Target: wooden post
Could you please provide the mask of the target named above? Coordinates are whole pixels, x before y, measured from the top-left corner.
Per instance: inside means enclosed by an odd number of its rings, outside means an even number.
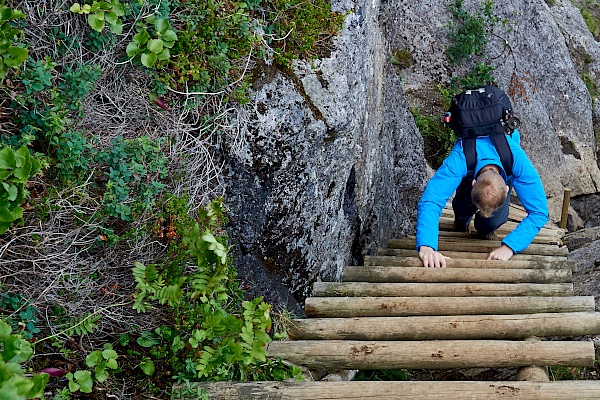
[[[569,188],[565,188],[564,191],[562,210],[561,219],[559,224],[560,228],[565,229],[566,229],[567,224],[569,207],[570,203],[570,197],[571,189]]]

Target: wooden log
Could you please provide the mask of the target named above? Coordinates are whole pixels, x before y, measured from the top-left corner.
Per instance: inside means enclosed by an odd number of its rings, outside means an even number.
[[[517,380],[520,381],[549,382],[549,371],[547,366],[528,366],[519,368],[517,372]],[[525,340],[532,341],[538,341],[542,339],[536,337],[532,337]]]
[[[478,239],[477,235],[476,233],[460,232],[456,232],[440,230],[439,233],[439,237],[443,239]],[[556,236],[553,237],[541,235],[537,235],[532,241],[532,243],[541,244],[562,245],[563,241]],[[503,240],[508,234],[496,232],[497,240]]]
[[[450,250],[454,252],[457,248],[463,251],[490,252],[496,249],[501,245],[500,241],[490,240],[462,240],[458,241],[439,240],[438,247],[440,251]],[[528,254],[536,254],[556,256],[564,256],[568,255],[568,250],[566,246],[558,247],[553,245],[531,244],[521,253]],[[392,239],[388,240],[388,247],[393,248],[415,249],[416,244],[414,238],[406,238],[402,239]]]
[[[376,297],[308,297],[305,302],[305,309],[307,316],[316,318],[320,317],[339,318],[372,316],[373,317],[413,316],[424,315],[478,315],[511,314],[547,313],[560,312],[593,312],[595,308],[594,296],[560,297],[535,297],[523,296],[521,297]]]
[[[561,215],[561,219],[559,223],[560,228],[565,229],[567,225],[568,218],[568,214],[570,202],[571,189],[569,188],[565,188],[564,191],[562,209]]]
[[[199,388],[208,391],[211,400],[267,399],[274,400],[346,400],[350,399],[373,400],[446,400],[450,399],[473,400],[504,400],[508,399],[517,400],[597,400],[600,389],[600,381],[517,382],[511,381],[445,381],[441,382],[423,381],[371,381],[325,382],[314,381],[302,382],[224,382],[191,382],[191,389]],[[172,388],[175,394],[185,387],[179,385]]]
[[[348,266],[343,269],[342,281],[349,282],[367,282],[388,283],[415,282],[432,283],[437,282],[460,283],[549,283],[570,282],[572,278],[570,269],[501,269],[453,268],[440,268],[406,267],[402,268],[383,266]]]
[[[294,319],[288,333],[292,340],[430,340],[471,340],[494,339],[523,339],[531,337],[555,337],[580,336],[600,334],[600,313],[553,313],[510,315],[482,315],[436,316],[386,317],[328,318]]]
[[[366,297],[443,297],[488,296],[500,297],[512,296],[573,296],[573,283],[540,284],[530,283],[508,284],[478,283],[380,283],[376,284],[360,282],[315,282],[313,286],[313,296],[318,297],[328,296],[333,297],[337,296]]]
[[[541,228],[537,236],[544,237],[549,237],[555,239],[561,239],[564,235],[564,230],[557,228]],[[507,235],[514,230],[518,226],[519,222],[514,222],[508,221],[496,230],[496,233],[503,235]],[[442,216],[439,221],[439,229],[443,231],[452,231],[454,227],[454,218],[452,217],[450,218]],[[476,231],[472,221],[469,226],[469,231],[475,233]]]
[[[400,369],[404,368],[421,369],[472,368],[483,367],[518,367],[532,365],[554,365],[590,367],[594,365],[595,355],[593,342],[589,341],[534,342],[518,341],[471,340],[427,341],[344,341],[337,340],[309,341],[302,341],[274,341],[269,344],[267,350],[270,356],[279,357],[292,363],[310,368],[322,368],[327,370],[348,369],[370,370],[375,369]]]
[[[566,261],[568,257],[564,256],[531,255],[527,254],[516,254],[509,260],[512,261]],[[447,257],[459,259],[481,259],[485,260],[488,256],[490,252],[476,252],[472,251],[466,252],[447,250],[441,252]],[[383,256],[419,257],[416,249],[403,249],[379,248],[376,255]]]
[[[480,268],[485,269],[489,268],[498,269],[520,269],[555,269],[569,269],[574,272],[577,264],[573,261],[563,260],[533,260],[529,261],[525,260],[512,260],[506,261],[449,258],[446,261],[447,268]],[[384,256],[365,256],[364,261],[364,266],[387,266],[410,267],[423,267],[422,261],[417,257],[415,252],[414,257]]]

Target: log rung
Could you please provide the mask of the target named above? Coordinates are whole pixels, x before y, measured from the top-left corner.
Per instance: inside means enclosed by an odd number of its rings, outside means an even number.
[[[369,296],[382,297],[448,297],[481,296],[505,297],[510,296],[573,296],[573,283],[540,284],[530,283],[505,284],[479,283],[382,283],[346,282],[316,282],[313,286],[313,296],[320,297],[335,297],[340,296],[363,297]]]
[[[359,398],[365,400],[446,400],[450,399],[473,400],[505,400],[509,398],[513,400],[530,400],[534,399],[555,400],[598,400],[600,391],[600,381],[517,382],[513,381],[445,381],[441,382],[423,381],[367,381],[329,382],[307,381],[305,382],[204,382],[192,383],[191,389],[198,387],[207,391],[212,400],[257,399],[302,400],[345,400]],[[180,386],[175,386],[174,393],[184,388]]]
[[[491,252],[500,246],[500,241],[490,240],[473,240],[469,239],[453,240],[447,240],[439,239],[438,248],[441,252],[447,250],[453,251],[459,248],[464,251]],[[554,245],[534,244],[530,244],[526,249],[521,252],[524,254],[532,254],[558,256],[564,256],[568,255],[568,250],[566,246],[558,247]],[[392,239],[388,240],[388,247],[393,248],[415,249],[416,243],[414,238],[405,238],[401,239]]]
[[[489,256],[489,251],[461,251],[445,250],[441,253],[447,257],[458,259],[467,259],[484,260]],[[547,261],[551,262],[556,261],[567,261],[567,256],[555,256],[532,254],[519,254],[513,255],[510,261]],[[377,248],[377,256],[388,256],[411,257],[418,257],[418,254],[414,248],[405,249]]]
[[[593,312],[595,308],[594,296],[560,297],[533,297],[524,296],[520,297],[377,297],[316,297],[306,298],[305,309],[307,316],[316,318],[321,317],[336,317],[341,318],[364,317],[370,316],[377,317],[432,315],[483,315],[506,314],[510,315],[519,314],[559,312]]]
[[[375,369],[432,369],[493,367],[517,367],[533,365],[541,365],[554,366],[558,365],[590,367],[594,365],[595,354],[593,342],[589,341],[554,342],[548,341],[462,340],[413,341],[393,341],[301,340],[299,341],[273,341],[268,346],[268,354],[310,368],[322,368],[327,370],[350,369],[370,370]]]
[[[293,321],[288,333],[292,340],[392,340],[472,340],[495,339],[523,339],[531,337],[555,337],[580,336],[600,334],[600,313],[581,313],[551,313],[507,315],[423,316],[395,317],[326,318],[297,319]]]
[[[387,282],[391,283],[398,282],[415,282],[432,283],[436,282],[451,283],[551,283],[570,282],[572,278],[571,269],[492,269],[438,268],[408,267],[400,268],[392,266],[348,266],[343,271],[342,280],[348,282],[375,282],[382,283]]]
[[[511,260],[507,261],[463,258],[447,258],[446,263],[448,268],[480,268],[485,269],[489,268],[502,269],[551,269],[568,268],[575,272],[576,266],[576,262],[565,260]],[[414,256],[365,256],[364,261],[364,266],[391,266],[414,267],[422,267],[423,263],[417,256],[415,251]]]

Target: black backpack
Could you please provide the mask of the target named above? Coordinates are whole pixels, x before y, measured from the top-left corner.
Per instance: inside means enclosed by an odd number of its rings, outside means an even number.
[[[512,106],[508,95],[498,88],[491,86],[481,86],[465,91],[457,95],[452,99],[449,111],[444,116],[444,123],[453,129],[459,139],[463,139],[463,150],[467,163],[467,178],[472,179],[477,162],[476,147],[476,138],[482,136],[489,136],[498,152],[504,170],[508,177],[512,175],[513,156],[505,134],[511,134],[520,124],[520,120],[512,115]]]

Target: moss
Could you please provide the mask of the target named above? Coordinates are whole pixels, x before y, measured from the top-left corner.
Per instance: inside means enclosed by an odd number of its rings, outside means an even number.
[[[396,66],[402,69],[412,66],[414,63],[413,55],[409,50],[405,49],[397,49],[392,52],[392,56],[391,63]]]

